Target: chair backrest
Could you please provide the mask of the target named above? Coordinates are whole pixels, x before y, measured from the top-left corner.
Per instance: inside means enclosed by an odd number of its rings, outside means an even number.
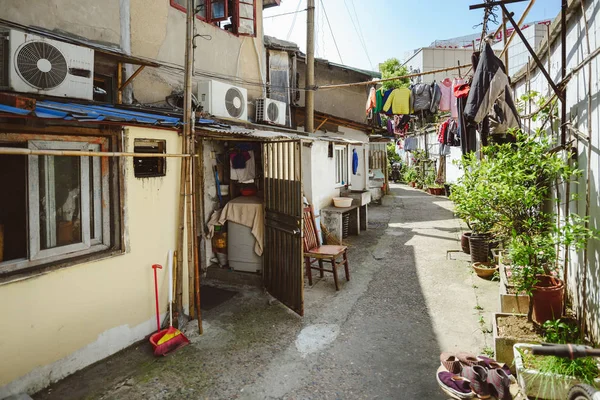
[[[318,233],[315,220],[314,213],[312,205],[303,208],[304,230],[303,235],[304,251],[308,251],[315,248],[319,246]]]

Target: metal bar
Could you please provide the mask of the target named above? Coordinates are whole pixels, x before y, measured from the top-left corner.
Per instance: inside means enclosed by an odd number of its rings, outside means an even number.
[[[505,4],[517,3],[526,1],[528,0],[500,0],[498,1],[493,1],[481,4],[478,4],[469,6],[469,10],[472,10],[484,8],[490,8],[498,5],[504,7]]]
[[[561,91],[553,81],[551,77],[538,57],[535,51],[528,42],[518,25],[515,21],[511,13],[506,9],[505,5],[501,3],[501,6],[507,17],[513,26],[514,30],[515,30],[533,58],[535,60],[536,64],[548,81],[556,95],[562,100],[565,92]],[[566,3],[566,0],[562,1]]]
[[[99,152],[85,151],[63,150],[37,150],[22,148],[14,148],[0,147],[0,154],[7,155],[36,155],[57,156],[102,157],[129,157],[152,158],[183,158],[198,157],[198,155],[182,154],[154,153],[142,153],[120,152]]]
[[[519,27],[520,26],[524,23],[525,19],[527,16],[532,7],[535,3],[535,0],[530,0],[530,2],[527,7],[524,11],[521,17],[518,22]],[[501,53],[501,55],[503,55],[508,51],[508,47],[511,43],[515,35],[514,31],[513,31],[507,41]]]
[[[119,86],[118,91],[121,92],[126,86],[132,82],[135,77],[140,74],[145,67],[145,66],[142,65],[123,83]]]

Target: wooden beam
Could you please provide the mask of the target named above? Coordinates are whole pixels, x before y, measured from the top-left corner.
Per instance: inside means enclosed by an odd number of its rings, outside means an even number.
[[[123,66],[121,62],[118,62],[117,67],[117,87],[119,88],[117,91],[117,104],[122,104],[122,74]]]
[[[120,86],[118,90],[120,92],[129,84],[142,72],[145,67],[145,66],[142,65]]]
[[[324,118],[322,122],[316,127],[313,133],[317,132],[328,120],[328,118]]]

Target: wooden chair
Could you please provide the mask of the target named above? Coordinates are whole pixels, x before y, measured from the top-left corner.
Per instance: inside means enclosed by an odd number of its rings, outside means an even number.
[[[336,290],[340,291],[338,280],[337,267],[344,265],[347,282],[350,280],[349,266],[347,255],[347,247],[339,245],[319,245],[318,236],[313,207],[308,205],[303,211],[304,227],[304,235],[303,239],[305,268],[308,276],[309,283],[312,287],[312,269],[319,270],[321,279],[324,277],[324,272],[329,272],[333,273]],[[332,270],[324,269],[323,260],[330,262],[332,266]],[[316,261],[319,266],[312,266]],[[343,258],[338,263],[337,259],[341,257]]]

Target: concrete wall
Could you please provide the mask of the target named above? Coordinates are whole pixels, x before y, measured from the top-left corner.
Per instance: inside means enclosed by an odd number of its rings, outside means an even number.
[[[571,122],[576,129],[587,134],[590,127],[592,132],[591,173],[591,196],[590,227],[596,229],[600,228],[600,199],[598,189],[600,185],[600,150],[600,138],[598,134],[600,126],[599,91],[597,78],[600,73],[600,65],[597,58],[591,61],[592,97],[591,127],[588,126],[588,116],[587,87],[589,76],[587,66],[574,75],[567,87],[567,105],[568,113],[567,120]],[[596,343],[600,338],[600,283],[599,279],[600,241],[593,239],[590,243],[588,256],[589,270],[587,276],[587,295],[584,299],[581,294],[584,279],[583,272],[585,262],[582,252],[570,251],[568,271],[568,286],[569,296],[577,313],[581,315],[583,301],[587,301],[587,323],[588,329]],[[571,0],[570,7],[575,7],[575,13],[568,23],[567,38],[567,71],[578,65],[588,54],[585,36],[585,25],[578,1]],[[570,201],[570,212],[585,215],[585,202],[587,158],[588,144],[587,140],[579,140],[572,134],[568,140],[573,139],[577,152],[578,167],[585,171],[577,184],[571,184],[571,194],[578,194],[578,201]],[[586,1],[586,13],[589,25],[592,53],[600,44],[600,38],[595,34],[600,28],[600,0]],[[561,45],[559,39],[551,45],[550,74],[556,82],[560,80]],[[538,69],[532,74],[531,88],[549,97],[551,95],[546,81]],[[517,79],[515,83],[516,98],[527,91],[526,81]],[[559,188],[564,208],[565,200],[565,186]],[[547,65],[547,51],[543,49],[542,61]],[[531,122],[531,129],[536,128],[536,122]]]
[[[120,44],[120,0],[112,0],[95,1],[89,0],[62,0],[42,1],[2,0],[2,18],[30,26],[37,26],[53,30],[62,30],[97,41],[115,44]]]
[[[349,87],[322,90],[315,92],[315,110],[324,113],[362,123],[366,123],[366,103],[369,87],[367,86],[355,86]],[[317,86],[330,84],[340,84],[372,80],[356,72],[342,69],[338,67],[330,66],[322,62],[315,62],[315,83]],[[297,65],[298,73],[300,74],[299,87],[304,89],[305,85],[305,75],[306,65],[303,61],[298,60]],[[301,90],[298,105],[304,106],[305,93]]]
[[[124,171],[125,191],[124,197],[126,250],[124,254],[75,265],[21,280],[0,285],[0,314],[10,329],[0,330],[0,353],[3,361],[0,365],[0,398],[19,392],[33,393],[70,374],[112,354],[142,339],[156,329],[153,275],[151,266],[157,263],[166,266],[168,249],[176,249],[177,220],[179,197],[180,160],[173,158],[167,159],[167,173],[165,177],[138,179],[134,177],[131,158],[127,158]],[[181,145],[177,132],[133,127],[127,130],[125,151],[133,151],[134,138],[154,138],[167,140],[167,153],[180,153]],[[166,313],[168,288],[167,269],[159,270],[159,285],[161,313]],[[184,279],[184,293],[187,293],[187,279]]]
[[[197,34],[210,36],[211,40],[196,38],[195,63],[196,81],[203,79],[212,79],[200,75],[217,74],[223,82],[242,80],[260,84],[265,82],[266,60],[263,44],[262,19],[262,0],[256,0],[257,37],[237,36],[196,18]],[[171,6],[168,0],[131,0],[131,41],[132,53],[136,55],[156,59],[182,67],[184,63],[185,53],[185,13]],[[183,89],[183,74],[174,70],[147,68],[134,82],[134,97],[143,104],[161,101],[175,89]],[[263,88],[255,84],[234,83],[235,85],[245,87],[248,91],[249,108],[248,116],[254,119],[254,99],[263,96]]]
[[[410,71],[417,70],[421,72],[426,72],[449,67],[458,66],[458,62],[462,65],[466,66],[462,73],[464,74],[470,69],[472,49],[455,49],[433,48],[423,48],[416,53],[408,60],[403,63]],[[446,72],[422,76],[421,81],[425,83],[432,83],[434,80],[440,82],[447,78],[459,77],[458,70]]]

